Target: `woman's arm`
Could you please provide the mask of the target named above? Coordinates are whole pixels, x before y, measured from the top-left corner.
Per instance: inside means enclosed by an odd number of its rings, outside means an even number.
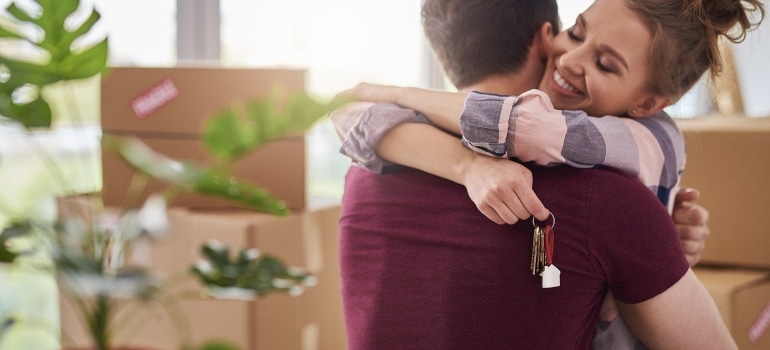
[[[409,87],[405,87],[360,83],[354,88],[341,92],[338,96],[350,97],[361,101],[382,102],[389,102],[405,108],[420,111],[435,125],[451,133],[460,135],[460,119],[467,93],[443,91]]]
[[[361,167],[379,173],[385,170],[386,160],[419,169],[466,186],[472,200],[483,214],[498,224],[510,224],[533,215],[539,219],[547,219],[548,212],[531,189],[531,172],[518,163],[481,156],[462,146],[458,139],[428,124],[423,115],[389,103],[363,104],[359,103],[330,113],[330,118],[342,141],[341,151]]]
[[[463,144],[478,153],[501,158],[515,157],[523,161],[533,161],[540,165],[565,164],[576,167],[610,166],[621,170],[640,179],[672,211],[674,197],[672,193],[678,184],[684,165],[684,140],[676,125],[668,115],[662,112],[646,118],[592,117],[581,111],[563,111],[554,108],[546,94],[537,90],[531,90],[519,96],[507,96],[474,92],[470,94],[361,83],[343,94],[360,100],[389,102],[424,113],[431,122],[453,133],[462,134]]]
[[[661,112],[645,118],[592,117],[581,111],[563,111],[554,108],[546,94],[537,90],[531,90],[519,96],[504,96],[472,92],[467,97],[460,122],[464,144],[481,153],[486,150],[495,150],[499,153],[543,165],[556,164],[567,164],[574,167],[610,166],[619,169],[641,180],[671,211],[673,199],[671,192],[677,185],[683,169],[685,156],[683,136],[673,120],[665,113]]]
[[[470,197],[484,215],[499,224],[507,223],[512,224],[519,220],[528,218],[532,215],[541,220],[548,219],[549,212],[536,196],[532,188],[532,176],[530,171],[519,163],[479,155],[462,146],[458,139],[427,124],[406,123],[397,126],[385,134],[378,148],[378,154],[389,161],[416,168],[465,186]]]

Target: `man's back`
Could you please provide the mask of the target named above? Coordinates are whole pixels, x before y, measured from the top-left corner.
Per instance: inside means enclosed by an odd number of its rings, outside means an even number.
[[[687,269],[670,216],[653,195],[636,180],[613,170],[601,169],[580,170],[564,166],[551,168],[533,167],[536,193],[556,217],[554,263],[562,272],[560,288],[541,289],[541,277],[532,275],[529,268],[533,227],[531,221],[510,225],[496,225],[478,212],[462,186],[417,171],[409,170],[380,176],[353,166],[348,172],[341,221],[340,254],[346,319],[350,349],[464,349],[535,348],[550,349],[589,348],[599,309],[608,284],[619,299],[628,303],[643,301],[660,293],[678,280]]]

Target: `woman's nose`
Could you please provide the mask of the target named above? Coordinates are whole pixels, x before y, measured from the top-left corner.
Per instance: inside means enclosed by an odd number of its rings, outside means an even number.
[[[574,48],[562,54],[559,58],[559,65],[563,71],[575,76],[579,76],[584,74],[585,55],[583,51],[579,48]]]

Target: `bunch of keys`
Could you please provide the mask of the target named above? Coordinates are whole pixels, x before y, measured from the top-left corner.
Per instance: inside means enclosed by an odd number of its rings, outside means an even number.
[[[535,223],[535,219],[533,216],[533,223],[534,229],[532,251],[530,268],[533,275],[537,274],[542,277],[542,288],[551,288],[560,286],[560,270],[553,264],[555,235],[554,226],[555,228],[555,216],[550,213],[553,220],[552,224],[549,224],[542,228]]]

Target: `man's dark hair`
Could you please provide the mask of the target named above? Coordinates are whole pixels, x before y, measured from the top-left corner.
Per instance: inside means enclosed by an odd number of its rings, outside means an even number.
[[[554,34],[558,32],[560,25],[556,0],[423,0],[422,9],[422,20],[425,33],[445,72],[452,83],[460,89],[475,83],[488,76],[514,72],[521,68],[526,59],[527,52],[537,32],[545,22],[552,22]]]

